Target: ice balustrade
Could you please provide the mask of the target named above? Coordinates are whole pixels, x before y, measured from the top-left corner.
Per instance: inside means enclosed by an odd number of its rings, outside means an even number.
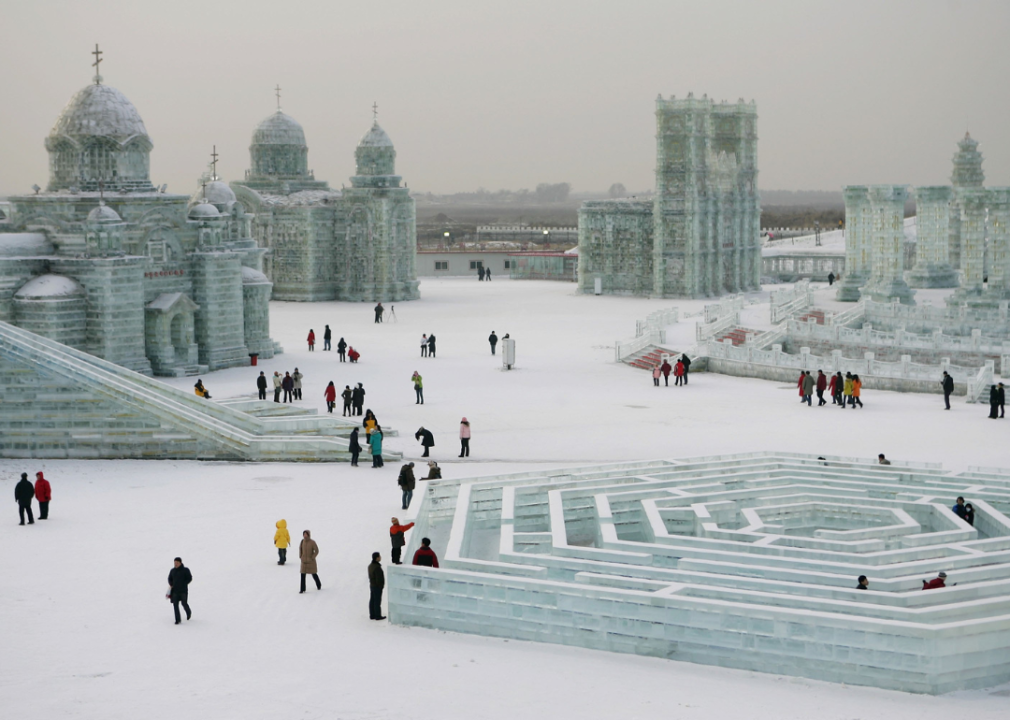
[[[808,279],[797,282],[791,289],[773,291],[771,295],[770,310],[771,323],[776,324],[799,312],[808,308],[813,304],[813,293]]]
[[[737,294],[725,298],[715,303],[705,304],[703,311],[703,319],[704,323],[711,323],[732,314],[738,314],[743,310],[745,299],[743,295]]]
[[[945,335],[942,328],[937,328],[931,335],[908,332],[901,328],[891,331],[876,331],[871,323],[866,323],[859,329],[850,328],[839,324],[821,325],[812,320],[804,322],[790,319],[787,323],[787,333],[791,340],[811,340],[849,344],[921,349],[939,352],[969,352],[1001,355],[1010,353],[1010,341],[995,338],[983,337],[981,329],[973,329],[970,336]]]
[[[566,644],[843,682],[930,693],[993,685],[1010,680],[1010,471],[974,468],[959,476],[923,462],[879,466],[874,460],[781,453],[750,454],[618,464],[430,483],[407,543],[411,551],[422,535],[431,537],[440,557],[440,570],[402,565],[389,570],[389,614],[393,623]],[[976,512],[973,527],[950,511],[958,494],[970,499]],[[946,571],[952,586],[923,593],[922,580]],[[869,576],[870,590],[856,590],[856,576]]]
[[[679,308],[672,307],[652,312],[645,319],[636,321],[636,337],[630,340],[621,340],[615,341],[615,362],[621,362],[649,347],[663,345],[666,341],[666,333],[665,328],[669,325],[679,322]]]

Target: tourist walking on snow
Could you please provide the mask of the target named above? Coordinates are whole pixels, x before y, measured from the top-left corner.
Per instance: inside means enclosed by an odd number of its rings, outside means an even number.
[[[281,393],[283,384],[282,379],[279,372],[275,371],[273,376],[274,396],[274,403],[280,403],[281,399]]]
[[[662,374],[661,368],[661,364],[657,362],[653,368],[652,375],[655,388],[660,386],[659,380]]]
[[[383,467],[384,463],[382,456],[382,442],[383,438],[381,428],[377,426],[373,432],[367,436],[367,441],[370,446],[373,464],[372,468],[379,468]]]
[[[36,481],[34,491],[35,497],[39,505],[39,519],[43,520],[48,518],[48,514],[49,504],[51,500],[51,487],[49,482],[45,479],[42,471],[36,472]]]
[[[672,367],[669,362],[665,357],[660,368],[664,378],[664,385],[668,387],[668,379],[670,374],[672,370]]]
[[[303,533],[303,538],[300,544],[299,553],[299,557],[301,561],[300,571],[301,575],[300,594],[306,592],[306,575],[311,574],[318,590],[321,590],[321,583],[318,575],[316,558],[319,553],[318,547],[315,541],[311,539],[310,531],[306,529]]]
[[[1005,389],[1003,383],[999,382],[997,385],[997,403],[999,410],[999,418],[1005,418]]]
[[[378,324],[382,322],[383,308],[381,302],[378,302],[374,309],[375,314],[375,318],[374,323]]]
[[[351,460],[350,465],[353,467],[358,467],[358,459],[362,448],[359,442],[359,427],[355,426],[350,433],[348,444],[348,450],[351,455]]]
[[[327,405],[328,413],[332,414],[334,409],[336,397],[336,389],[333,381],[330,381],[324,392],[324,397]]]
[[[348,346],[343,337],[341,337],[338,343],[337,348],[338,354],[341,362],[345,362],[346,358],[346,350]]]
[[[419,373],[415,370],[411,378],[415,390],[416,400],[415,404],[424,404],[423,391],[423,380]]]
[[[827,387],[827,379],[822,370],[819,369],[815,387],[819,402],[818,403],[818,407],[825,405],[827,401],[824,398],[824,393]]]
[[[308,348],[309,352],[314,351],[315,340],[315,336],[314,332],[311,328],[307,337]]]
[[[342,416],[349,416],[353,415],[352,406],[353,391],[350,389],[349,385],[345,385],[345,389],[341,392],[341,397],[343,401],[343,409]]]
[[[361,416],[365,391],[362,383],[358,383],[356,388],[352,392],[352,403],[355,415]]]
[[[832,404],[838,404],[841,391],[841,385],[842,381],[841,377],[841,373],[832,374],[829,384],[829,393],[832,398]]]
[[[863,405],[861,399],[861,392],[862,382],[858,375],[854,373],[852,381],[852,397],[853,409],[858,405],[861,409]]]
[[[285,375],[282,381],[282,387],[284,392],[283,403],[291,403],[294,389],[294,382],[289,372],[285,372]]]
[[[369,616],[371,620],[382,620],[386,619],[381,613],[381,602],[382,592],[384,588],[384,573],[380,564],[381,556],[379,552],[372,552],[372,561],[368,567],[368,574],[370,590],[369,609]]]
[[[16,485],[14,491],[15,497],[19,510],[20,525],[25,525],[25,514],[27,511],[28,519],[28,524],[34,524],[34,519],[31,502],[35,495],[35,490],[32,484],[28,479],[27,473],[22,473],[20,481]]]
[[[392,550],[391,551],[391,563],[397,565],[402,564],[401,559],[401,552],[405,542],[404,533],[415,525],[413,522],[401,526],[399,519],[394,516],[391,520],[390,534]]]
[[[191,619],[191,610],[188,604],[188,586],[192,581],[192,575],[189,569],[185,567],[180,557],[175,557],[174,566],[168,576],[169,593],[168,597],[174,608],[175,624],[181,624],[181,618],[179,610],[180,603],[186,614],[187,620]]]
[[[402,509],[408,509],[411,501],[414,488],[416,484],[415,478],[413,473],[414,463],[410,462],[401,467],[397,482],[401,490]]]
[[[436,355],[436,342],[434,334],[430,334],[428,337],[428,351],[429,357],[434,358]]]
[[[692,360],[685,354],[682,355],[680,362],[683,366],[682,382],[683,386],[688,384],[689,371]]]
[[[461,448],[459,457],[469,457],[470,451],[469,445],[471,436],[471,429],[470,424],[466,417],[463,417],[461,421],[459,435],[460,438]]]
[[[422,457],[428,457],[430,448],[435,445],[432,433],[422,426],[421,426],[415,434],[415,439],[420,441],[424,450]]]
[[[416,566],[426,566],[435,568],[439,567],[437,556],[430,547],[430,538],[422,538],[421,545],[414,554],[412,564]]]
[[[302,383],[303,375],[296,366],[292,375],[294,399],[302,400]]]
[[[490,346],[492,355],[496,355],[496,346],[498,342],[498,338],[493,329],[490,334],[488,339]]]
[[[484,266],[478,265],[478,271],[479,281],[483,281],[485,276],[485,271],[483,267]]]
[[[812,396],[815,385],[815,381],[809,371],[805,371],[802,387],[803,399],[809,406],[812,406]]]
[[[261,371],[256,381],[258,390],[258,394],[259,400],[266,400],[267,380],[263,371]]]
[[[946,411],[950,409],[950,396],[954,389],[954,381],[947,371],[944,371],[941,380],[941,384],[944,396],[945,407]]]
[[[421,357],[427,357],[428,341],[427,334],[423,334],[421,340],[420,345],[421,353]]]
[[[991,419],[998,419],[998,397],[996,385],[991,385],[989,396],[990,411],[988,417]]]
[[[851,373],[846,372],[843,384],[843,401],[842,406],[843,410],[847,405],[852,405],[852,385],[853,381]]]
[[[491,272],[490,268],[486,268],[488,269],[485,269],[485,280],[489,282],[491,281]]]
[[[805,402],[805,399],[803,391],[803,385],[806,374],[806,371],[801,371],[797,384],[798,389],[798,393],[801,399],[801,403]]]
[[[278,552],[278,565],[284,565],[286,561],[287,548],[290,546],[290,535],[287,526],[286,520],[282,519],[276,522],[276,530],[274,538],[274,545]]]
[[[674,366],[675,386],[686,385],[687,383],[687,369],[682,360],[678,360]]]
[[[324,333],[323,337],[324,341],[324,351],[331,351],[331,345],[332,333],[329,325],[325,325]]]

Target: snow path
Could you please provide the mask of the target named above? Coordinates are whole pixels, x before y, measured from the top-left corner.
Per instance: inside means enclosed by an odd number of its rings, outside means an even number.
[[[1005,718],[1010,709],[1008,688],[929,697],[580,649],[403,628],[368,621],[366,567],[372,549],[388,557],[388,517],[401,514],[395,464],[378,471],[363,466],[132,461],[0,461],[0,489],[9,500],[0,519],[0,710],[1,717],[38,718],[271,718],[633,718],[864,719]],[[613,364],[612,340],[632,336],[635,320],[658,308],[679,305],[683,313],[700,310],[701,302],[575,296],[570,283],[449,280],[423,281],[421,301],[395,305],[400,322],[373,325],[368,304],[273,304],[272,333],[289,351],[259,368],[303,370],[306,404],[322,408],[325,380],[366,384],[366,406],[402,433],[389,444],[418,458],[413,433],[422,422],[436,433],[435,455],[448,477],[516,472],[549,465],[779,449],[941,462],[952,470],[977,465],[1010,466],[1006,442],[1010,423],[989,423],[985,407],[958,402],[946,413],[939,397],[869,391],[859,412],[801,407],[793,386],[698,373],[687,388],[653,388],[648,373]],[[53,484],[51,520],[18,527],[11,495],[18,474],[42,469]],[[181,555],[195,574],[190,596],[195,619],[176,628],[163,593],[173,556]],[[297,538],[309,527],[320,546],[319,569],[324,591],[298,595]],[[362,364],[340,366],[334,353],[306,352],[304,338],[313,327],[321,350],[325,322],[362,352]],[[254,369],[236,368],[203,377],[215,398],[254,393]],[[517,338],[519,370],[504,373],[485,342],[490,329]],[[287,566],[278,568],[272,542],[275,521],[284,517],[295,542]],[[456,432],[462,414],[474,423],[473,460],[458,461]],[[416,347],[422,332],[436,332],[439,358],[420,359]],[[425,378],[426,405],[414,406],[410,374],[416,368]],[[195,379],[177,379],[170,384],[190,388]]]

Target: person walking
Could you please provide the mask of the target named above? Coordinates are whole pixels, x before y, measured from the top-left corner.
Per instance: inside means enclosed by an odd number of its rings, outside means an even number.
[[[294,389],[294,382],[289,372],[285,372],[285,375],[282,381],[282,386],[284,393],[283,403],[291,403]]]
[[[486,268],[485,271],[485,281],[491,282],[491,272],[490,268]]]
[[[428,339],[426,334],[423,334],[421,340],[420,344],[421,352],[421,357],[426,357],[428,348]]]
[[[173,606],[175,621],[176,625],[181,624],[181,618],[179,610],[180,603],[186,614],[187,621],[191,619],[192,613],[188,601],[188,587],[192,580],[192,573],[183,563],[180,557],[175,557],[174,566],[170,571],[168,577],[169,592],[168,597]]]
[[[397,482],[401,490],[402,509],[407,510],[412,499],[412,495],[416,485],[416,481],[413,472],[414,462],[409,462],[401,467]]]
[[[318,590],[321,590],[321,584],[318,574],[316,558],[319,553],[318,544],[312,539],[309,529],[303,532],[303,538],[300,544],[299,553],[299,557],[301,561],[300,571],[301,575],[300,594],[306,592],[306,575],[311,574]]]
[[[373,432],[367,436],[367,441],[370,446],[373,464],[372,468],[379,468],[383,467],[384,463],[382,456],[382,442],[383,438],[381,428],[377,426]]]
[[[282,383],[282,379],[279,372],[275,371],[273,376],[274,396],[274,403],[280,403],[281,399]]]
[[[835,280],[835,276],[833,272],[829,272],[828,277],[829,287],[832,286]]]
[[[661,367],[661,363],[656,363],[652,371],[652,375],[655,388],[660,386],[659,380],[662,374]]]
[[[358,459],[362,448],[359,442],[359,426],[354,426],[349,437],[348,450],[351,454],[351,467],[358,467]]]
[[[809,406],[812,406],[812,396],[815,385],[815,381],[809,371],[805,371],[802,385],[803,399]]]
[[[385,582],[384,575],[380,562],[381,556],[379,552],[372,552],[372,561],[368,567],[368,574],[370,590],[369,609],[369,616],[371,620],[382,620],[386,619],[381,613],[381,600]]]
[[[346,350],[348,346],[343,337],[338,341],[337,350],[339,356],[340,362],[346,362]]]
[[[828,389],[832,399],[832,404],[837,404],[840,393],[840,383],[841,377],[840,373],[832,374],[829,384]]]
[[[435,553],[430,547],[431,540],[426,537],[421,539],[421,545],[415,553],[413,557],[412,564],[416,566],[426,566],[435,568],[439,568],[438,560]]]
[[[287,526],[286,520],[282,519],[275,523],[276,529],[274,539],[274,543],[278,553],[278,565],[284,565],[286,562],[287,549],[290,545],[290,535]]]
[[[327,405],[328,413],[332,414],[335,406],[336,394],[336,390],[334,382],[330,381],[324,392],[324,397]]]
[[[858,405],[861,409],[863,405],[861,399],[861,390],[862,384],[861,380],[857,374],[853,374],[852,388],[853,408],[854,408]]]
[[[364,396],[366,394],[362,383],[358,383],[356,388],[352,392],[352,402],[353,410],[352,415],[362,415],[362,411]]]
[[[797,384],[798,389],[798,393],[801,399],[801,403],[805,402],[805,399],[803,391],[803,386],[806,374],[806,371],[801,370],[801,372]]]
[[[664,386],[668,387],[668,379],[671,372],[673,368],[665,356],[662,363],[660,367],[661,372],[664,378]]]
[[[491,354],[494,355],[496,354],[496,346],[498,342],[498,338],[494,330],[492,330],[488,338],[491,350]]]
[[[470,424],[466,417],[463,417],[461,421],[459,435],[461,444],[461,448],[459,457],[469,457],[470,451],[469,445],[471,436],[471,429]]]
[[[18,502],[20,525],[25,525],[25,513],[27,512],[29,526],[35,522],[32,507],[32,500],[35,496],[35,489],[32,484],[28,479],[27,473],[22,473],[20,481],[16,485],[14,491],[16,502]]]
[[[315,337],[314,330],[310,329],[307,338],[308,348],[309,352],[314,351]]]
[[[675,386],[686,385],[687,383],[687,369],[682,360],[678,360],[674,366]]]
[[[434,358],[436,355],[436,340],[434,334],[430,334],[428,337],[428,351],[429,357]]]
[[[415,439],[420,441],[424,449],[422,457],[429,457],[430,448],[434,446],[433,434],[422,425],[415,434]]]
[[[843,401],[842,406],[843,410],[847,405],[852,405],[852,387],[853,381],[851,373],[846,372],[843,384]]]
[[[946,410],[950,410],[950,396],[954,389],[954,381],[947,371],[944,371],[941,379],[941,384],[944,396],[945,408]]]
[[[347,384],[341,394],[341,397],[343,401],[343,409],[342,416],[349,416],[353,415],[352,406],[352,402],[353,392]]]
[[[997,403],[999,410],[999,416],[1002,420],[1005,416],[1005,389],[1003,383],[999,382],[997,385]]]
[[[483,281],[485,276],[485,272],[483,267],[480,265],[478,265],[478,271],[479,281]]]
[[[404,532],[415,526],[413,522],[401,526],[399,519],[394,516],[391,520],[390,534],[392,550],[391,551],[391,563],[397,565],[401,565],[401,551],[405,544]]]
[[[39,519],[44,520],[48,518],[48,511],[51,498],[51,487],[49,482],[45,479],[42,471],[36,472],[36,480],[34,488],[34,492],[35,498],[39,505]]]
[[[296,366],[292,375],[294,400],[302,400],[302,383],[303,375]]]
[[[331,351],[331,344],[332,334],[329,324],[325,325],[323,338],[324,340],[324,351]]]
[[[262,370],[256,380],[258,391],[258,396],[259,400],[266,400],[267,380],[264,372]]]
[[[377,324],[382,322],[383,308],[381,302],[378,302],[374,309],[375,317],[374,323]]]
[[[682,376],[683,380],[682,384],[687,386],[688,382],[690,366],[692,361],[686,354],[682,354],[680,361],[683,365],[683,374]]]
[[[827,379],[822,370],[819,369],[815,387],[819,402],[818,403],[819,407],[824,405],[828,402],[824,398],[824,393],[827,387]]]
[[[990,411],[988,417],[991,419],[998,419],[998,394],[996,385],[991,385],[990,390],[989,397]]]
[[[415,404],[424,404],[423,389],[423,383],[422,376],[415,370],[410,380],[413,382],[416,398]]]

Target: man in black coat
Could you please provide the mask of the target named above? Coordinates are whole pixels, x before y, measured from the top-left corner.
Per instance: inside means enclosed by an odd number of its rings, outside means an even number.
[[[349,438],[349,444],[348,449],[351,454],[351,467],[358,467],[358,458],[362,448],[358,439],[359,428],[355,426],[352,431]]]
[[[262,370],[257,380],[258,396],[260,400],[266,400],[266,393],[268,384],[265,375]]]
[[[346,362],[346,351],[348,346],[343,337],[341,337],[338,343],[337,348],[338,354],[340,358],[340,362]]]
[[[374,323],[378,324],[382,322],[383,308],[381,302],[378,302],[374,309],[375,314],[375,318]]]
[[[402,492],[402,509],[408,509],[416,483],[413,471],[414,463],[410,462],[401,467],[398,479],[398,484]]]
[[[688,382],[690,365],[691,365],[691,360],[686,354],[682,354],[681,362],[682,362],[684,368],[684,372],[682,378],[682,384],[687,386]]]
[[[381,557],[379,552],[372,552],[372,561],[368,567],[368,574],[370,589],[369,611],[370,619],[375,620],[382,620],[386,619],[381,613],[381,598],[385,583],[384,574],[380,562]]]
[[[352,415],[362,415],[363,402],[365,394],[365,391],[362,383],[358,383],[357,387],[352,390]]]
[[[998,390],[996,385],[992,385],[990,391],[989,397],[990,409],[990,413],[988,417],[991,419],[996,419],[999,417],[998,408],[999,404],[998,399]]]
[[[430,334],[428,338],[428,347],[429,357],[435,358],[436,353],[436,343],[434,334]]]
[[[950,403],[949,399],[954,389],[954,382],[952,377],[944,370],[941,382],[944,395],[945,409],[950,410]]]
[[[181,624],[181,619],[179,609],[180,602],[186,613],[187,620],[191,619],[191,610],[188,604],[188,586],[192,579],[191,571],[184,566],[180,557],[175,557],[174,566],[168,576],[168,582],[170,589],[169,598],[173,605],[175,617],[175,624]]]
[[[1005,418],[1005,390],[1004,385],[1001,381],[997,386],[997,405],[999,409],[999,418]]]
[[[496,347],[498,340],[498,338],[493,329],[488,339],[490,344],[492,356],[496,354]]]
[[[331,348],[332,333],[328,324],[325,327],[323,339],[324,339],[324,351],[329,351],[333,348]]]
[[[424,449],[422,457],[429,457],[429,453],[430,447],[434,446],[434,442],[432,433],[422,426],[415,434],[415,439],[420,441]]]
[[[15,485],[15,498],[19,507],[19,511],[20,525],[25,525],[25,513],[27,510],[28,520],[28,524],[34,524],[34,518],[31,504],[35,494],[34,487],[27,477],[27,473],[22,473],[20,481]]]

